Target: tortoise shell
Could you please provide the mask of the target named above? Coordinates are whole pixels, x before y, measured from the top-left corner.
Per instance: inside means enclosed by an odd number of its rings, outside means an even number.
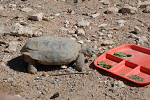
[[[46,36],[45,36],[41,36],[43,37],[38,37],[32,38],[29,40],[27,42],[21,50],[21,53],[27,58],[31,57],[29,58],[36,60],[41,63],[47,65],[58,65],[67,64],[77,59],[79,53],[81,49],[81,45],[74,41],[74,40],[64,37],[60,37]]]

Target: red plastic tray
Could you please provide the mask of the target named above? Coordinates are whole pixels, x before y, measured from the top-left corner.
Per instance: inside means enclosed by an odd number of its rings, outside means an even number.
[[[126,79],[140,85],[146,85],[150,83],[150,49],[142,47],[137,45],[131,44],[125,44],[112,49],[104,53],[100,56],[94,61],[94,65],[99,68],[107,71],[122,78]],[[111,54],[111,53],[115,53],[113,52],[121,52],[133,55],[131,57],[127,57],[121,58]],[[129,78],[127,77],[131,75],[136,75],[135,74],[145,79],[144,80],[143,82],[136,81]],[[103,61],[110,65],[114,66],[113,67],[109,69],[104,68],[96,64],[101,61]],[[120,75],[119,73],[124,73],[124,75]]]

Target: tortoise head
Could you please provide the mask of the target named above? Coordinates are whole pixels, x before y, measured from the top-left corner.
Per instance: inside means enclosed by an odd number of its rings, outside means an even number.
[[[95,54],[95,50],[94,49],[89,47],[84,47],[86,46],[82,45],[81,44],[82,52],[85,56],[92,57],[93,54]]]

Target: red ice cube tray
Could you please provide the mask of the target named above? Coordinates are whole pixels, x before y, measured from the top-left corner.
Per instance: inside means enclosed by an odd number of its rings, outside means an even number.
[[[140,85],[145,85],[150,84],[150,49],[142,47],[137,45],[131,44],[125,44],[112,49],[104,53],[100,56],[94,61],[94,65],[98,68],[105,70],[115,75],[128,80]],[[115,53],[113,52],[121,52],[133,55],[131,57],[127,57],[121,58],[111,54],[111,53]],[[144,78],[144,81],[142,82],[136,81],[129,78],[127,77],[135,74],[142,78]],[[99,62],[103,61],[107,63],[108,65],[112,65],[113,67],[109,69],[104,68],[96,64]],[[120,75],[120,73],[122,73],[125,75]]]

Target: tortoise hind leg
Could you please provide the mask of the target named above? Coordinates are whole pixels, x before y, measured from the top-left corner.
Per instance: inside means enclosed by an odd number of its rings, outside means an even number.
[[[79,55],[76,61],[76,69],[79,71],[83,71],[84,61],[84,54],[80,53],[79,54]]]
[[[32,74],[36,74],[37,72],[37,70],[35,64],[35,60],[31,59],[29,61],[28,68],[28,72]]]

